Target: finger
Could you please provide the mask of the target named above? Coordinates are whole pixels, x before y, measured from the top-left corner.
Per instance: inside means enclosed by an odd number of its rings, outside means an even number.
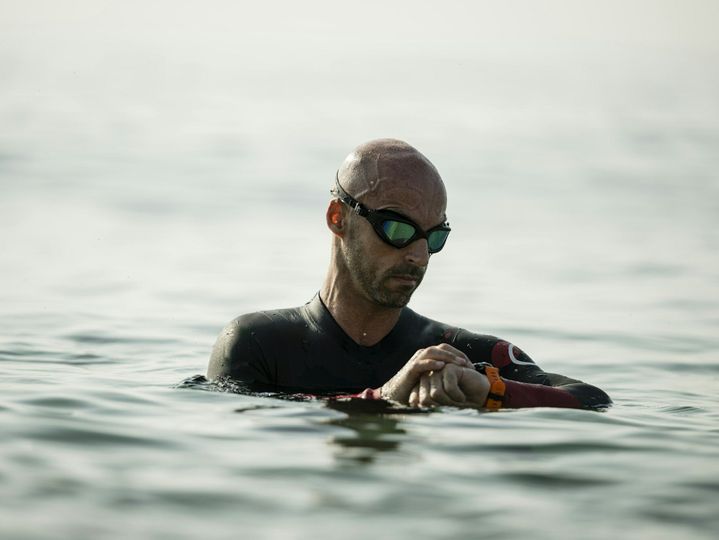
[[[438,404],[461,407],[465,405],[465,401],[464,395],[460,389],[455,385],[453,394],[448,393],[444,382],[446,376],[442,373],[447,370],[454,372],[465,369],[452,365],[447,365],[441,372],[434,372],[429,376],[430,390],[430,397],[433,402]]]
[[[422,406],[431,406],[435,404],[431,401],[430,393],[430,387],[429,378],[427,375],[423,375],[420,380],[419,385],[419,404]]]
[[[426,358],[419,358],[407,364],[410,374],[419,375],[434,370],[440,370],[445,366],[446,362],[433,358],[424,357]]]
[[[419,359],[417,353],[399,372],[386,383],[382,386],[382,395],[388,399],[402,403],[407,404],[410,393],[414,387],[418,384],[420,376],[424,373],[436,369],[442,369],[447,363],[426,357]]]
[[[428,376],[429,388],[429,395],[431,400],[435,403],[446,405],[453,405],[452,399],[448,396],[443,387],[443,382],[442,372],[444,370],[433,372]]]
[[[409,361],[415,361],[424,358],[431,358],[445,362],[452,363],[466,367],[473,368],[473,364],[469,359],[464,352],[446,343],[442,343],[435,346],[431,346],[424,349],[418,349]]]
[[[449,352],[453,353],[459,357],[464,359],[465,364],[469,367],[472,366],[472,362],[468,357],[465,352],[447,343],[439,343],[436,347]]]
[[[414,387],[410,393],[410,395],[408,401],[409,406],[414,407],[418,407],[419,405],[419,384]]]
[[[471,362],[463,352],[447,344],[439,344],[441,345],[425,348],[419,357],[424,358],[430,358],[448,363],[452,363],[464,367],[470,367],[472,366]]]
[[[447,369],[445,368],[439,372],[441,379],[441,383],[444,390],[449,397],[453,401],[462,403],[466,401],[466,397],[460,388],[459,383],[459,375],[462,371],[458,369]]]

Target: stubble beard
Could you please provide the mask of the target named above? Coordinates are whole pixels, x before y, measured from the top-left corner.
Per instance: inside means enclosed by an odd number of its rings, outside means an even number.
[[[391,268],[381,274],[372,265],[372,260],[356,240],[347,242],[344,260],[348,270],[353,280],[358,287],[371,301],[380,306],[388,308],[404,308],[410,300],[413,293],[422,281],[425,270],[417,266],[406,264],[401,264]],[[396,275],[410,276],[416,280],[414,285],[401,285],[390,288],[391,277]]]

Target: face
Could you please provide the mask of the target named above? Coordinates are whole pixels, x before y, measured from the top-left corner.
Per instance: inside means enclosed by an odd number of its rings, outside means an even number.
[[[402,308],[408,303],[413,293],[422,281],[429,259],[428,247],[426,239],[419,239],[400,249],[391,246],[381,240],[366,219],[348,211],[349,218],[348,229],[343,248],[345,262],[355,285],[368,299],[380,306],[392,308]],[[425,230],[427,230],[445,221],[444,210],[445,204],[443,196],[425,196],[418,190],[415,181],[411,183],[393,182],[384,190],[378,190],[382,196],[364,196],[365,205],[374,209],[394,211],[408,217]]]
[[[377,244],[382,242],[378,239],[367,238],[360,229],[360,223],[355,222],[353,227],[354,231],[348,234],[346,248],[344,252],[346,263],[355,284],[358,288],[369,300],[382,307],[399,308],[404,307],[409,301],[413,292],[420,284],[426,270],[426,265],[422,266],[404,261],[384,252],[395,249],[390,246]],[[427,242],[422,239],[416,243]],[[376,234],[370,229],[371,234]]]

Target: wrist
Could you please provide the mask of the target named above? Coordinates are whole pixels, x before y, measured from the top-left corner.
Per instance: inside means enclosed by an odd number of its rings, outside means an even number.
[[[499,375],[499,370],[491,364],[485,363],[474,363],[475,370],[483,374],[487,377],[489,384],[488,394],[483,406],[488,409],[493,410],[499,410],[504,404],[506,386],[504,381]]]

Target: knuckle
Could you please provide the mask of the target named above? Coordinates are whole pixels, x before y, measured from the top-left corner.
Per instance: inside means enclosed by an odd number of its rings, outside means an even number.
[[[417,359],[424,359],[431,356],[431,347],[427,347],[429,348],[424,348],[417,351],[416,355],[415,355]]]

